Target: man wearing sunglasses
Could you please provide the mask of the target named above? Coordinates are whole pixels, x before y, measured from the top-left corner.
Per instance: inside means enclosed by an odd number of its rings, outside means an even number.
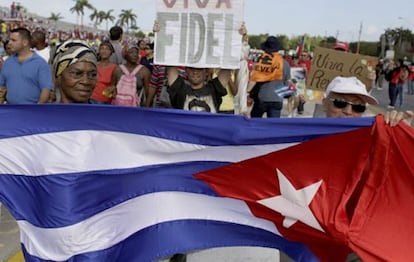
[[[368,93],[364,84],[355,77],[335,77],[329,84],[325,93],[325,97],[322,102],[323,109],[327,117],[359,117],[363,116],[367,108],[367,104],[374,105],[378,104],[377,99],[370,95]],[[406,124],[411,125],[414,115],[412,111],[400,112],[394,110],[385,113],[385,121],[393,127],[401,121]]]
[[[323,108],[325,112],[327,117],[361,117],[366,110],[366,104],[376,105],[378,102],[375,98],[369,95],[364,84],[359,80],[355,77],[335,77],[330,83],[327,88],[325,97],[323,100]]]

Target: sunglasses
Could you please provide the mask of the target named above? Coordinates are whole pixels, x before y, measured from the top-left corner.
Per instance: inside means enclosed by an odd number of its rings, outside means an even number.
[[[356,104],[343,100],[335,99],[333,98],[329,98],[329,100],[333,102],[333,105],[337,108],[342,109],[346,107],[348,106],[346,105],[351,105],[353,111],[357,113],[362,113],[366,111],[366,105],[360,104]]]

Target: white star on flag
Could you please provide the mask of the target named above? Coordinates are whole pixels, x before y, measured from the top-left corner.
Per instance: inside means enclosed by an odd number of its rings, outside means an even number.
[[[313,214],[309,206],[322,183],[322,180],[298,190],[294,187],[279,169],[276,169],[279,180],[281,195],[259,200],[257,202],[265,206],[282,214],[285,218],[283,222],[284,227],[288,228],[298,221],[298,220],[311,227],[324,232],[324,231]]]

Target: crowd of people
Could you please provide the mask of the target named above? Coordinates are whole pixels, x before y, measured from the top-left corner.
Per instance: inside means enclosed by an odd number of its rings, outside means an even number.
[[[88,79],[94,81],[94,85],[90,88],[88,99],[72,99],[74,103],[87,103],[114,104],[119,95],[117,86],[123,75],[133,72],[136,77],[136,93],[139,98],[133,106],[164,107],[201,111],[246,114],[252,117],[280,117],[285,98],[288,99],[289,116],[293,116],[292,112],[295,108],[298,114],[302,114],[305,98],[296,92],[295,81],[291,79],[290,67],[300,67],[309,72],[311,64],[311,55],[307,53],[289,55],[287,51],[282,52],[282,47],[277,37],[271,36],[262,44],[260,52],[251,53],[244,59],[249,65],[254,55],[254,66],[250,65],[247,71],[249,81],[245,88],[248,95],[244,101],[253,105],[249,109],[245,104],[242,110],[233,107],[239,105],[234,100],[240,88],[236,80],[240,71],[236,70],[232,72],[228,70],[169,67],[153,64],[154,44],[144,39],[125,42],[122,28],[114,25],[109,31],[107,37],[98,38],[93,44],[76,36],[65,39],[58,46],[51,43],[48,34],[42,30],[31,31],[27,28],[17,27],[9,31],[2,61],[6,61],[2,67],[0,79],[0,101],[7,104],[30,103],[45,103],[69,101],[64,92],[59,75],[55,70],[59,51],[64,44],[81,42],[95,54],[97,59],[95,74],[90,74]],[[405,85],[409,95],[414,94],[414,70],[410,63],[401,59],[394,64],[392,60],[380,60],[376,68],[376,81],[378,88],[382,88],[383,80],[389,81],[390,110],[394,108],[398,96],[400,108],[403,102],[403,89]],[[333,48],[347,52],[346,45],[340,43]],[[247,30],[243,28],[242,36],[247,35]],[[266,70],[267,67],[277,68],[277,70]],[[215,82],[214,77],[221,80]],[[189,89],[187,83],[193,85]]]
[[[138,63],[145,67],[137,73],[137,85],[144,87],[137,90],[144,90],[139,106],[166,107],[172,107],[166,87],[166,70],[164,66],[153,65],[153,56],[154,46],[151,39],[132,39],[123,34],[122,28],[115,26],[108,32],[89,32],[76,27],[72,30],[66,31],[56,30],[48,20],[30,17],[19,2],[12,1],[9,8],[1,10],[3,19],[7,17],[7,21],[0,20],[0,69],[2,64],[12,53],[9,45],[11,32],[15,29],[22,28],[28,29],[31,33],[31,49],[47,60],[52,68],[52,56],[58,46],[69,40],[82,40],[99,55],[98,76],[107,77],[108,73],[114,73],[109,84],[107,80],[98,80],[99,84],[89,102],[111,104],[116,95],[116,85],[123,73],[119,66],[124,63],[128,65],[131,73],[135,62],[126,60],[127,48],[135,45],[138,51]],[[247,102],[252,108],[234,108],[233,102],[238,107],[241,101],[232,101],[238,97],[236,78],[238,72],[232,72],[229,82],[225,84],[226,94],[222,97],[223,109],[217,111],[225,112],[246,113],[241,111],[251,111],[251,117],[280,117],[282,104],[287,104],[288,117],[292,117],[296,114],[303,114],[306,99],[295,87],[295,82],[287,75],[289,71],[288,67],[296,67],[303,68],[307,74],[310,70],[312,57],[310,53],[303,52],[297,53],[285,50],[279,45],[276,52],[268,52],[264,49],[250,51],[247,60],[250,78],[255,84],[255,88],[249,86],[249,94]],[[406,58],[397,60],[388,59],[381,59],[376,68],[376,85],[380,90],[384,82],[389,82],[389,109],[402,108],[404,94],[414,95],[414,67]],[[283,80],[279,85],[278,97],[269,98],[275,94],[268,88],[258,88],[262,83],[253,80],[258,76],[253,64],[261,64],[261,60],[269,54],[273,55],[275,53],[280,54],[287,66],[284,66],[284,72],[290,81]],[[347,52],[349,51],[349,44],[345,42],[337,42],[332,48]],[[110,65],[101,54],[101,45],[104,41],[102,52],[106,52],[104,46],[112,50],[112,54],[109,59]],[[218,70],[211,70],[206,73],[206,81],[217,75]],[[49,102],[57,101],[59,97],[59,90],[53,86],[52,92],[57,91],[58,95],[52,94]],[[186,80],[185,68],[179,68],[180,75]],[[264,110],[263,105],[269,106],[269,102],[273,103],[272,110]],[[199,107],[191,107],[195,110],[204,110]],[[13,102],[3,98],[8,104]],[[262,94],[267,90],[268,94]],[[127,58],[131,60],[131,55]],[[283,103],[286,98],[287,103]],[[107,44],[108,41],[112,47]]]
[[[410,95],[414,95],[414,64],[405,57],[397,60],[386,58],[388,59],[380,59],[376,67],[376,85],[380,91],[382,90],[384,81],[388,82],[388,86],[389,102],[388,108],[393,109],[397,107],[400,108],[402,107],[404,99],[404,94]],[[398,98],[398,105],[397,103]]]
[[[154,64],[154,44],[144,39],[125,42],[122,27],[114,26],[109,30],[107,38],[102,38],[92,44],[77,37],[69,37],[54,45],[47,41],[47,32],[19,27],[11,29],[8,34],[0,77],[0,103],[6,104],[80,103],[153,107],[162,107],[216,113],[240,113],[252,118],[273,117],[281,117],[284,99],[290,99],[298,112],[303,112],[304,97],[297,94],[291,76],[290,67],[303,67],[307,73],[311,65],[311,56],[306,53],[296,56],[281,55],[282,47],[277,37],[269,36],[261,46],[261,53],[249,71],[248,64],[249,57],[244,54],[240,56],[246,65],[237,70],[163,66]],[[338,77],[332,80],[328,86],[322,106],[327,117],[362,117],[367,108],[367,104],[378,104],[377,100],[367,92],[366,86],[355,77]],[[377,78],[379,82],[382,76],[389,82],[390,98],[390,109],[394,109],[397,97],[400,95],[399,105],[402,105],[403,85],[407,84],[409,94],[413,95],[413,70],[401,60],[394,66],[390,61],[387,66],[380,66]],[[398,112],[394,110],[386,113],[386,122],[395,125],[402,121],[410,126],[413,118],[413,112]],[[248,50],[247,28],[243,25],[240,29],[241,40]],[[185,261],[185,255],[176,254],[171,261]],[[249,99],[253,101],[251,111],[247,105]],[[247,77],[247,81],[241,81],[242,77]],[[157,24],[153,28],[157,32]]]

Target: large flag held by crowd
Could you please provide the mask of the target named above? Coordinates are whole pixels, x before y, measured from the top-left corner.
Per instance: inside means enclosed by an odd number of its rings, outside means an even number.
[[[260,246],[280,249],[297,261],[339,261],[353,250],[365,261],[411,261],[414,257],[412,246],[414,238],[414,213],[412,206],[414,199],[414,165],[412,153],[414,134],[410,127],[402,125],[392,128],[384,124],[383,118],[339,119],[247,119],[240,116],[198,113],[174,110],[158,110],[87,105],[22,105],[3,107],[0,111],[0,194],[0,200],[17,220],[21,233],[21,242],[26,261],[154,261],[174,254],[214,247],[237,246]]]

